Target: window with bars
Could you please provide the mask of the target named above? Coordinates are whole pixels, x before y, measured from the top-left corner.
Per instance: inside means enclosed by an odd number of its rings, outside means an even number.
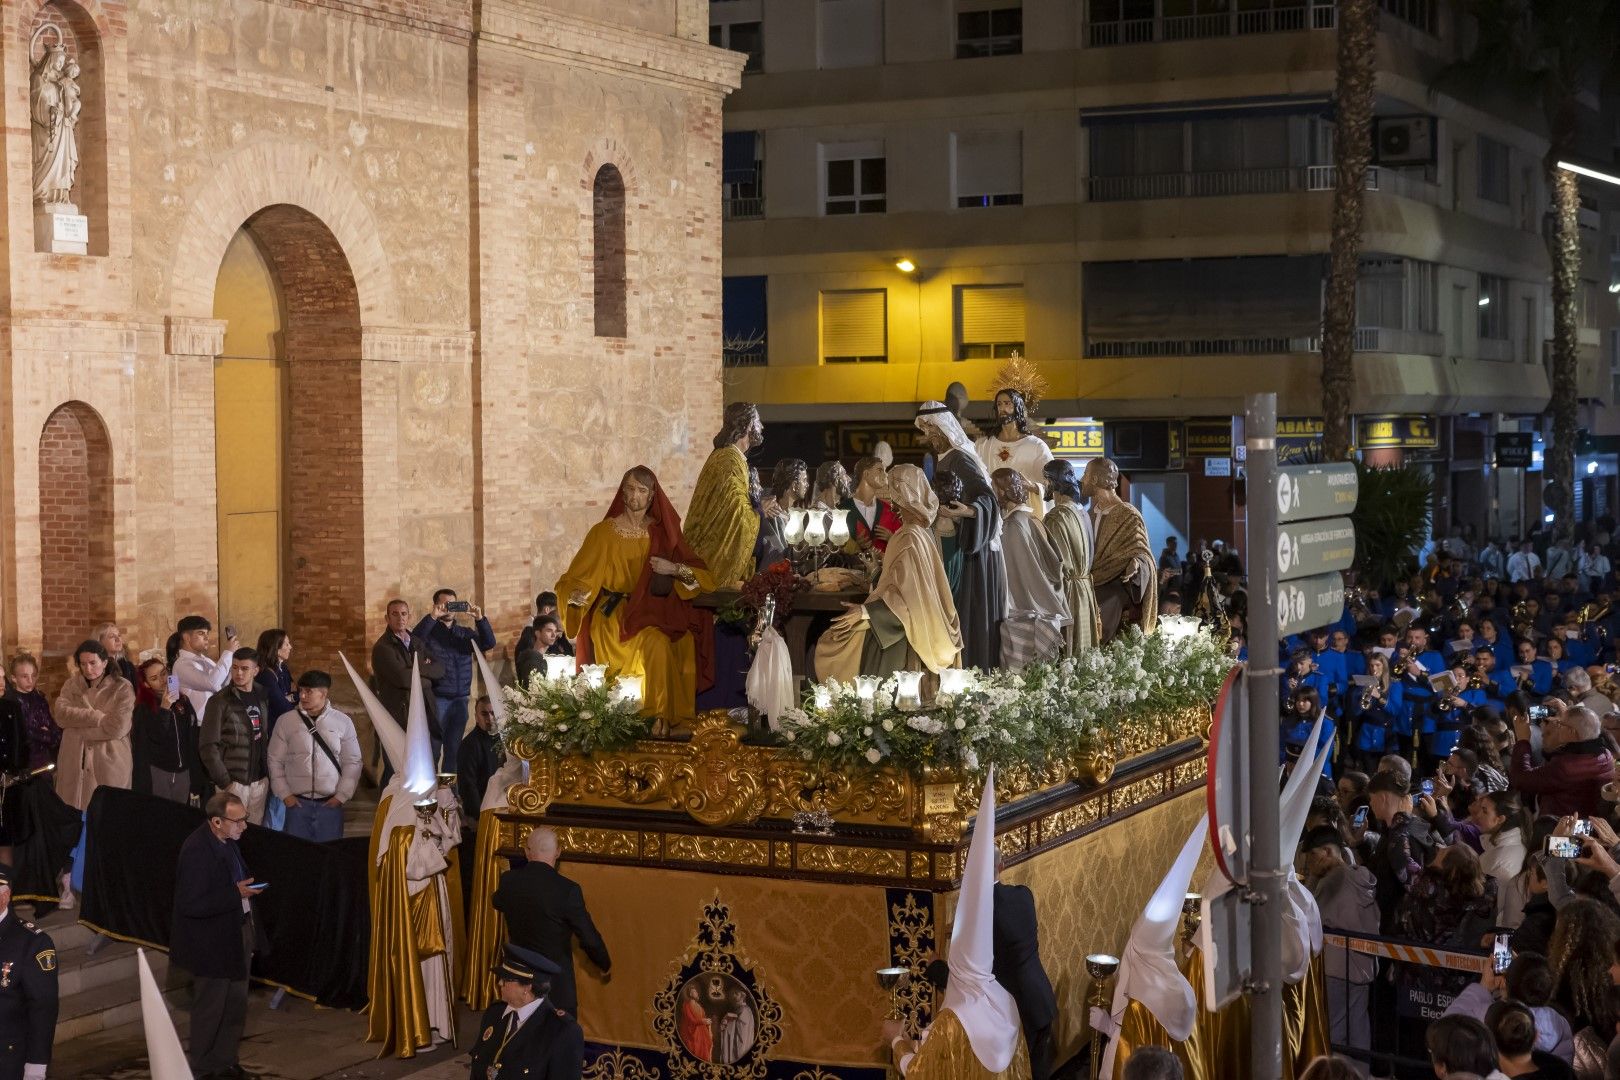
[[[1506,205],[1510,200],[1510,154],[1508,146],[1486,135],[1477,135],[1477,194],[1479,198]]]
[[[864,290],[827,290],[820,293],[821,317],[821,355],[825,363],[885,362],[887,358],[886,323],[886,289],[868,289]]]
[[[824,147],[825,175],[824,213],[829,216],[840,215],[886,213],[886,161],[881,143]]]
[[[953,133],[952,140],[956,202],[958,208],[1022,205],[1021,132],[1015,131]]]
[[[763,70],[763,46],[762,23],[758,21],[749,22],[719,23],[711,24],[709,41],[712,46],[743,52],[748,56],[742,73],[755,73]]]
[[[1492,275],[1480,274],[1479,278],[1478,311],[1478,334],[1481,339],[1504,340],[1509,338],[1508,324],[1509,316],[1506,303],[1508,292],[1506,279]]]
[[[1022,42],[1022,13],[1020,5],[957,11],[956,57],[960,59],[1020,54]]]
[[[958,333],[957,359],[1004,359],[1025,353],[1025,298],[1023,285],[997,285],[959,286],[956,291],[956,310]]]

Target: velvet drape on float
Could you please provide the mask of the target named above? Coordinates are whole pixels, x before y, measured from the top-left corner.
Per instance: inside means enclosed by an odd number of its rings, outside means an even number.
[[[317,843],[251,825],[239,843],[243,858],[255,878],[271,885],[252,902],[261,942],[252,967],[255,981],[280,987],[329,1007],[356,1009],[365,1005],[367,952],[370,927],[365,868],[366,840],[358,838]],[[177,856],[183,841],[206,819],[200,810],[149,795],[103,786],[97,788],[88,809],[89,840],[81,921],[115,938],[167,949],[170,935]]]

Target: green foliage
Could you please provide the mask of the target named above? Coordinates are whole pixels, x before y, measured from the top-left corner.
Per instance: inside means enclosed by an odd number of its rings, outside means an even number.
[[[505,687],[507,720],[498,733],[505,745],[520,737],[552,755],[588,754],[595,751],[623,748],[651,734],[652,719],[640,713],[640,701],[623,698],[618,690],[587,668],[586,672],[568,680],[548,681],[537,671],[526,686]]]
[[[1359,488],[1357,505],[1352,517],[1356,533],[1355,567],[1362,585],[1383,589],[1399,578],[1415,572],[1418,552],[1427,535],[1432,514],[1433,480],[1426,470],[1415,465],[1373,469],[1358,460],[1357,465]]]

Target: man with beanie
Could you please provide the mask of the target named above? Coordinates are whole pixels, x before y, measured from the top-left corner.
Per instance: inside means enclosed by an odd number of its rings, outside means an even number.
[[[298,678],[298,707],[275,720],[266,757],[271,791],[287,808],[285,832],[318,842],[340,839],[343,832],[343,805],[353,797],[360,778],[362,755],[353,719],[328,703],[332,679],[325,671],[311,669]]]

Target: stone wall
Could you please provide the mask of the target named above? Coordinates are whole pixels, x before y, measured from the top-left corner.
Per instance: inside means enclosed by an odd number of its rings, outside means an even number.
[[[0,494],[0,644],[8,651],[87,633],[98,614],[47,594],[56,508],[40,490],[47,418],[72,400],[106,426],[108,582],[94,589],[138,649],[159,648],[180,613],[217,613],[219,577],[213,367],[225,333],[213,310],[214,283],[230,240],[247,226],[276,270],[284,309],[287,400],[284,623],[307,641],[298,666],[335,665],[339,647],[358,661],[382,626],[384,601],[402,594],[420,611],[441,583],[481,601],[508,642],[538,588],[553,581],[629,464],[652,463],[683,507],[720,411],[720,103],[737,82],[742,58],[702,44],[703,5],[690,0],[488,0],[479,6],[448,0],[143,0],[22,0],[0,13],[6,113],[3,184],[8,240],[0,274],[0,346],[10,355],[0,393],[0,436],[7,445]],[[28,40],[41,20],[71,26],[79,53],[96,55],[96,114],[80,126],[99,194],[88,257],[33,252]],[[596,337],[592,178],[607,163],[624,177],[625,335]]]

